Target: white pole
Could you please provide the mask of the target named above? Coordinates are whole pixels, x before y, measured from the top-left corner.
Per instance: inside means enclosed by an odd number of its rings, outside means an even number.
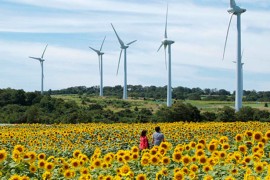
[[[100,65],[100,96],[103,96],[103,61],[102,56],[101,54]]]
[[[43,74],[43,61],[40,61],[41,65],[41,95],[43,95],[43,77],[44,79]]]
[[[242,107],[242,90],[241,86],[242,82],[241,72],[242,67],[241,58],[241,13],[238,13],[237,16],[237,43],[238,47],[237,52],[237,74],[236,78],[237,80],[236,84],[237,82],[235,101],[235,111],[238,112]]]
[[[124,50],[124,80],[123,95],[123,99],[127,99],[127,61],[126,63],[127,59],[126,52],[126,47]]]
[[[169,58],[168,63],[168,78],[167,93],[167,106],[170,107],[171,107],[172,103],[172,99],[171,84],[171,44],[168,44],[168,54]]]

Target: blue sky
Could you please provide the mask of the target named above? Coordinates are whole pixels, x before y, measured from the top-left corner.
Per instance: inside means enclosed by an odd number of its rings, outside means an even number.
[[[75,86],[92,86],[99,85],[99,72],[97,55],[87,47],[99,48],[105,35],[107,36],[103,49],[104,53],[104,86],[123,85],[123,61],[121,61],[118,77],[116,74],[120,46],[109,23],[113,23],[121,38],[125,43],[137,39],[138,41],[129,47],[127,56],[128,66],[128,84],[149,86],[150,85],[163,86],[167,85],[167,73],[164,62],[164,51],[156,52],[164,35],[164,26],[167,1],[159,0],[97,0],[2,0],[0,7],[0,88],[12,88],[30,91],[40,90],[40,78],[41,71],[39,62],[28,58],[28,56],[40,57],[45,46],[49,44],[45,55],[44,70],[44,89],[60,89]],[[236,53],[236,18],[233,19],[228,41],[225,58],[222,62],[222,55],[226,32],[230,16],[227,12],[229,0],[214,1],[210,0],[168,0],[169,5],[168,28],[168,37],[176,42],[172,47],[172,87],[176,86],[226,89],[232,92],[235,88],[236,65],[231,61],[235,61]],[[247,12],[242,15],[242,47],[244,51],[243,61],[244,65],[244,90],[269,91],[270,63],[270,4],[269,0],[240,0],[236,2],[243,8],[247,8]]]

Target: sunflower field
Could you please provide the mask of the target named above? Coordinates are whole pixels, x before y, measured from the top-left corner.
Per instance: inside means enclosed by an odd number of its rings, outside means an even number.
[[[175,123],[143,124],[72,124],[47,125],[33,124],[0,126],[0,180],[38,180],[42,179],[47,180],[53,179],[58,180],[64,179],[81,180],[95,179],[100,180],[119,180],[123,179],[150,180],[184,179],[205,180],[217,179],[224,180],[242,179],[247,180],[270,179],[270,123],[248,122],[223,123],[219,122],[211,123],[191,123],[179,122]],[[165,141],[159,146],[153,146],[140,152],[139,147],[140,132],[144,129],[148,131],[147,137],[151,145],[153,131],[156,126],[160,126],[162,132],[165,136]]]

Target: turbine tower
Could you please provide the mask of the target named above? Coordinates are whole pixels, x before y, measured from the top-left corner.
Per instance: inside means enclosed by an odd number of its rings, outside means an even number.
[[[230,8],[227,10],[230,15],[231,13],[231,15],[228,28],[227,31],[224,49],[223,54],[223,60],[224,58],[226,47],[228,36],[233,15],[237,16],[237,55],[236,70],[237,68],[236,77],[236,87],[235,106],[235,111],[238,112],[242,107],[242,97],[243,93],[240,91],[244,91],[242,89],[242,75],[241,71],[242,67],[241,58],[241,14],[247,11],[245,10],[247,9],[240,8],[240,7],[236,5],[235,0],[230,0]]]
[[[105,36],[101,45],[100,50],[97,50],[91,47],[88,47],[91,49],[95,52],[97,53],[99,62],[99,66],[100,80],[100,96],[103,96],[103,57],[104,53],[102,52],[102,48],[105,40],[106,38],[106,36]]]
[[[132,41],[126,44],[121,40],[116,31],[112,23],[111,24],[111,25],[113,29],[120,44],[120,48],[121,48],[118,64],[117,73],[118,76],[118,72],[121,59],[123,49],[124,51],[124,82],[123,95],[123,99],[127,99],[127,61],[126,63],[127,59],[127,55],[126,51],[129,46],[130,45],[137,41],[137,40]]]
[[[167,93],[167,105],[169,108],[172,104],[172,95],[171,78],[171,45],[175,42],[173,41],[168,39],[167,34],[167,27],[168,11],[168,3],[167,5],[166,19],[165,28],[164,39],[163,39],[161,44],[158,50],[156,51],[159,51],[163,45],[164,47],[165,56],[165,60],[166,70],[167,68],[167,54],[166,49],[168,45],[168,57],[169,55],[168,64],[168,76]]]
[[[48,43],[45,48],[41,57],[40,58],[34,57],[30,57],[32,56],[28,57],[39,61],[40,61],[41,67],[41,95],[45,94],[43,92],[43,81],[44,77],[43,68],[43,62],[46,60],[43,58],[48,45]]]

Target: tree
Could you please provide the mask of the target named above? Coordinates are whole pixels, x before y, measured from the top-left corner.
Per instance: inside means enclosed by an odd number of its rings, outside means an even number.
[[[232,108],[228,106],[224,106],[221,110],[220,108],[217,115],[217,119],[220,121],[225,122],[234,122],[236,120],[235,117],[235,110]]]
[[[236,118],[238,121],[242,121],[245,122],[253,120],[254,113],[254,109],[248,106],[245,106],[241,108],[236,114]]]

